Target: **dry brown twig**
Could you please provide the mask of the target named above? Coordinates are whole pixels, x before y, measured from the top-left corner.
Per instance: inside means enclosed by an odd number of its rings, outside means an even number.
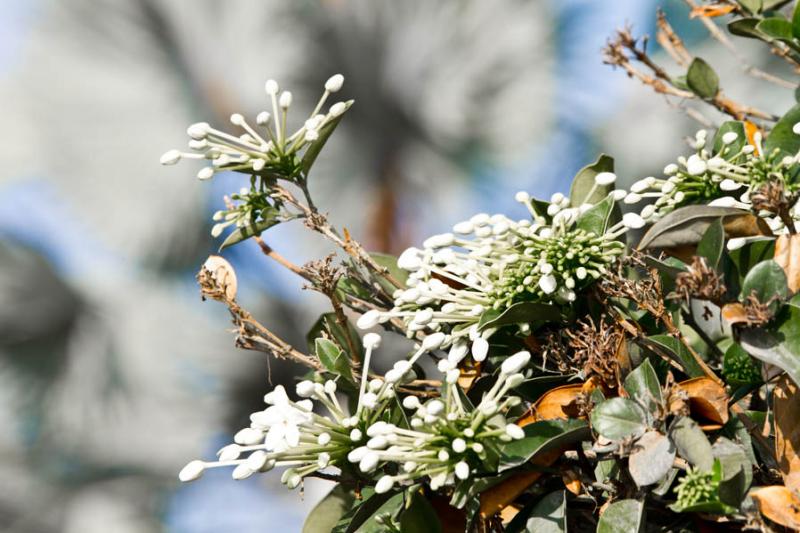
[[[658,93],[684,100],[694,100],[702,102],[737,120],[756,119],[773,122],[779,117],[750,106],[738,103],[724,95],[721,89],[713,98],[701,99],[692,92],[677,86],[667,71],[652,59],[647,51],[648,40],[646,36],[639,39],[634,38],[629,26],[617,31],[615,37],[609,40],[604,51],[604,62],[614,67],[621,67],[629,77],[635,78]],[[687,58],[687,52],[681,41],[671,42],[678,37],[665,20],[661,24],[665,36],[662,40],[670,43],[670,48],[682,64]],[[633,61],[643,65],[649,73],[634,66]],[[680,107],[694,118],[699,118],[696,114],[687,112],[689,108]]]

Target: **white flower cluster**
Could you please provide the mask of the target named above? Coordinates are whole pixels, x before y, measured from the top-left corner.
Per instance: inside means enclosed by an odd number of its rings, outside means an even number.
[[[625,204],[636,204],[646,200],[651,202],[641,210],[640,215],[647,222],[655,222],[678,207],[691,204],[703,204],[711,206],[731,207],[752,210],[751,193],[771,179],[780,179],[791,190],[791,181],[787,177],[797,171],[797,165],[800,160],[800,153],[794,156],[778,157],[776,153],[765,153],[762,144],[762,135],[758,132],[754,134],[754,144],[740,143],[739,134],[733,131],[725,132],[721,138],[722,148],[714,156],[707,148],[707,131],[701,130],[695,135],[694,145],[696,152],[688,157],[680,157],[677,164],[671,163],[664,168],[665,178],[648,177],[634,183],[623,200]],[[766,215],[766,221],[777,234],[785,228],[780,218]],[[800,218],[796,205],[793,210],[794,218]],[[800,123],[795,126],[796,133],[800,135]]]
[[[400,428],[392,424],[376,423],[367,430],[370,439],[365,445],[350,452],[349,459],[358,464],[362,472],[370,472],[381,463],[397,463],[400,467],[397,474],[387,474],[378,479],[375,490],[379,493],[388,491],[397,483],[414,482],[426,479],[433,490],[463,481],[480,472],[490,453],[496,456],[498,443],[524,438],[525,434],[521,427],[507,421],[505,414],[522,401],[519,397],[508,395],[509,391],[522,383],[524,376],[520,372],[529,362],[531,355],[525,351],[513,355],[503,362],[497,380],[476,407],[467,406],[461,398],[457,383],[458,371],[447,359],[440,361],[439,368],[447,376],[442,397],[422,402],[415,396],[407,396],[403,401],[403,406],[414,413],[410,420],[410,428]]]
[[[272,112],[263,111],[257,115],[254,127],[239,113],[231,115],[230,122],[245,132],[239,135],[230,134],[214,128],[205,122],[192,124],[187,130],[191,152],[170,150],[161,156],[161,163],[165,165],[175,164],[182,159],[203,159],[211,161],[211,165],[200,170],[196,176],[200,179],[210,179],[219,171],[236,171],[253,174],[263,174],[289,179],[293,178],[298,171],[299,153],[310,144],[319,139],[322,128],[340,116],[348,109],[352,102],[338,102],[332,105],[326,113],[320,113],[329,96],[341,89],[344,79],[341,74],[335,74],[325,84],[325,90],[310,116],[298,130],[290,134],[286,131],[288,110],[292,102],[292,93],[288,91],[280,92],[278,83],[274,80],[268,80],[265,85],[266,94],[271,98]]]
[[[389,407],[396,402],[395,384],[408,378],[411,362],[402,360],[382,379],[369,380],[367,372],[372,351],[381,342],[378,334],[370,333],[364,336],[365,360],[356,412],[353,416],[346,415],[336,396],[337,387],[334,381],[319,383],[304,381],[297,384],[296,393],[304,400],[292,401],[280,385],[264,397],[268,407],[251,415],[251,425],[235,434],[234,443],[221,448],[217,461],[191,461],[179,474],[180,481],[191,481],[199,478],[207,468],[233,467],[232,478],[241,479],[282,466],[289,467],[282,475],[282,482],[292,489],[298,486],[304,477],[314,472],[352,462],[365,476],[374,476],[376,470],[390,464],[395,466],[389,470],[398,473],[384,475],[377,480],[376,492],[386,492],[397,483],[428,478],[433,489],[466,479],[481,469],[481,465],[500,443],[524,437],[523,429],[507,420],[504,414],[521,402],[520,398],[507,394],[525,379],[521,372],[531,359],[529,352],[520,352],[503,361],[495,386],[485,394],[477,407],[466,404],[459,392],[457,382],[459,371],[447,360],[440,361],[439,368],[445,375],[442,396],[422,403],[416,396],[408,396],[401,402],[404,408],[415,411],[405,428],[390,422]],[[314,402],[328,410],[324,416],[314,412]]]
[[[406,288],[395,291],[394,308],[387,312],[369,311],[359,318],[358,327],[367,329],[393,318],[403,319],[409,337],[422,333],[441,332],[446,334],[436,348],[452,347],[448,358],[457,363],[465,356],[471,343],[473,360],[484,360],[488,350],[487,338],[495,332],[490,328],[479,331],[478,326],[482,316],[489,310],[501,311],[519,302],[568,304],[576,300],[578,293],[602,275],[608,267],[624,250],[624,244],[617,239],[629,228],[641,228],[645,223],[638,214],[630,213],[600,236],[577,226],[576,222],[592,205],[585,203],[578,207],[571,207],[568,199],[559,193],[552,197],[545,216],[534,211],[528,193],[520,192],[515,197],[531,211],[532,219],[512,220],[503,215],[478,214],[453,226],[453,232],[433,236],[424,241],[423,248],[409,248],[398,257],[398,266],[411,272]],[[596,184],[612,184],[616,176],[607,172],[598,174]],[[625,191],[613,191],[614,201],[625,195]]]

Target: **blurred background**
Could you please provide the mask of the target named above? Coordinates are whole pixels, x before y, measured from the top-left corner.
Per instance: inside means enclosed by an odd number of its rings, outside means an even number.
[[[214,302],[201,303],[193,276],[219,243],[209,237],[211,213],[220,207],[222,195],[238,189],[241,177],[224,175],[200,184],[190,163],[164,168],[157,163],[164,150],[185,145],[187,124],[203,120],[225,127],[233,111],[253,116],[267,105],[262,83],[272,77],[295,94],[295,119],[308,112],[330,74],[345,74],[343,96],[357,100],[311,174],[311,191],[324,210],[370,249],[393,253],[478,211],[524,214],[512,195],[521,188],[543,199],[566,189],[575,171],[605,152],[614,155],[622,184],[658,171],[686,148],[682,141],[696,126],[652,93],[601,63],[601,48],[614,29],[631,22],[636,34],[653,33],[657,5],[674,15],[674,26],[710,60],[726,59],[680,0],[425,1],[421,0],[4,0],[0,23],[0,413],[0,530],[5,532],[136,533],[163,531],[183,533],[299,531],[305,514],[328,489],[325,482],[307,483],[304,492],[288,492],[273,474],[234,483],[227,472],[213,471],[194,484],[179,486],[176,472],[191,459],[211,456],[248,418],[272,383],[291,383],[295,369],[266,360],[263,354],[235,351],[226,310]],[[246,242],[224,252],[239,274],[240,301],[264,323],[299,346],[325,303],[263,257],[254,242]],[[329,247],[298,224],[269,229],[264,240],[298,264],[327,255]],[[726,89],[753,97],[751,103],[791,101],[791,95],[743,84],[735,66],[720,73]],[[755,65],[771,58],[753,55]]]

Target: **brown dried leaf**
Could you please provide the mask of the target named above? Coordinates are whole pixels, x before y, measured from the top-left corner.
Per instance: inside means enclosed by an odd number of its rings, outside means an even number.
[[[794,491],[800,491],[800,395],[798,395],[797,385],[785,374],[780,379],[776,385],[773,394],[774,423],[775,427],[775,442],[776,458],[786,487]]]
[[[726,15],[730,13],[734,10],[735,6],[731,5],[716,4],[712,5],[694,7],[690,13],[690,18],[698,18],[696,17],[711,18],[718,17]]]
[[[491,487],[480,494],[480,514],[483,519],[493,516],[507,507],[543,474],[539,471],[523,471],[514,474],[500,483]],[[562,454],[562,449],[556,448],[537,455],[531,462],[535,465],[541,467],[547,467],[553,464]]]
[[[594,390],[594,384],[590,382],[563,385],[552,389],[539,398],[531,407],[527,413],[516,423],[522,427],[528,424],[541,420],[580,418],[578,396]]]
[[[562,470],[562,480],[567,490],[576,496],[581,494],[582,486],[579,476],[575,471],[570,469]]]
[[[721,312],[722,319],[730,325],[734,325],[738,323],[747,323],[749,322],[745,308],[741,303],[736,302],[726,304],[722,307]]]
[[[782,235],[776,240],[775,249],[774,260],[782,267],[786,274],[789,288],[794,293],[800,289],[800,234]]]
[[[745,132],[749,145],[753,146],[755,150],[754,153],[756,156],[759,155],[758,148],[758,143],[755,142],[755,134],[760,131],[759,127],[754,123],[750,121],[746,120],[744,122]]]
[[[470,390],[476,381],[481,375],[481,371],[482,363],[473,361],[472,358],[465,358],[460,366],[460,374],[457,383],[465,392]]]
[[[763,235],[772,235],[772,231],[763,219],[751,214],[738,215],[725,217],[723,221],[723,227],[728,238],[744,237]]]
[[[753,491],[749,494],[757,504],[761,513],[770,520],[783,526],[791,528],[795,530],[800,530],[800,500],[787,488],[783,486],[768,486]]]
[[[728,421],[729,415],[727,402],[728,398],[724,388],[709,377],[698,377],[678,383],[672,389],[669,400],[669,408],[671,412],[680,412],[684,402],[688,402],[689,414],[699,422],[706,422],[705,426],[701,423],[701,428],[706,431],[718,429]]]

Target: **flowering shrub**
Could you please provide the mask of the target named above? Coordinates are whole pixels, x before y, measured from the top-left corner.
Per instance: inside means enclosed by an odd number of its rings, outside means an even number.
[[[208,468],[229,467],[235,480],[283,467],[281,481],[293,490],[311,475],[336,484],[309,517],[304,531],[682,531],[714,529],[773,531],[778,525],[800,530],[800,436],[795,429],[800,421],[800,239],[796,230],[800,181],[800,105],[777,117],[726,98],[710,65],[691,55],[662,15],[659,41],[687,74],[670,78],[627,29],[619,31],[606,50],[606,61],[667,96],[690,100],[731,116],[712,133],[702,128],[690,143],[693,153],[665,166],[662,176],[635,180],[627,190],[621,187],[611,158],[605,155],[576,174],[569,192],[541,201],[522,191],[515,196],[528,212],[523,219],[479,213],[395,257],[368,252],[318,210],[309,192],[309,173],[318,154],[353,102],[326,103],[344,84],[341,74],[328,79],[321,99],[298,131],[290,134],[285,127],[292,97],[271,80],[265,84],[272,111],[259,113],[253,125],[237,113],[230,120],[242,130],[234,135],[201,123],[188,127],[190,152],[168,151],[162,163],[199,158],[211,162],[197,174],[201,180],[229,170],[250,175],[250,186],[226,198],[227,209],[215,214],[214,237],[228,231],[222,249],[252,238],[263,252],[329,298],[332,308],[311,328],[309,350],[291,346],[238,305],[235,271],[222,257],[212,255],[198,274],[202,295],[226,304],[237,330],[237,346],[296,361],[310,368],[291,394],[279,386],[265,396],[266,410],[257,411],[214,460],[193,460],[178,475],[183,482],[199,479]],[[731,33],[758,39],[796,67],[800,66],[800,11],[789,21],[778,9],[789,2],[763,0],[691,6],[717,39],[730,42],[714,20],[727,15]],[[333,256],[300,267],[280,256],[260,236],[271,226],[296,218],[327,238],[349,258],[338,264]],[[371,364],[385,335],[405,336],[410,350],[382,355],[395,363],[383,376]],[[780,84],[798,85],[762,72],[759,77]]]

